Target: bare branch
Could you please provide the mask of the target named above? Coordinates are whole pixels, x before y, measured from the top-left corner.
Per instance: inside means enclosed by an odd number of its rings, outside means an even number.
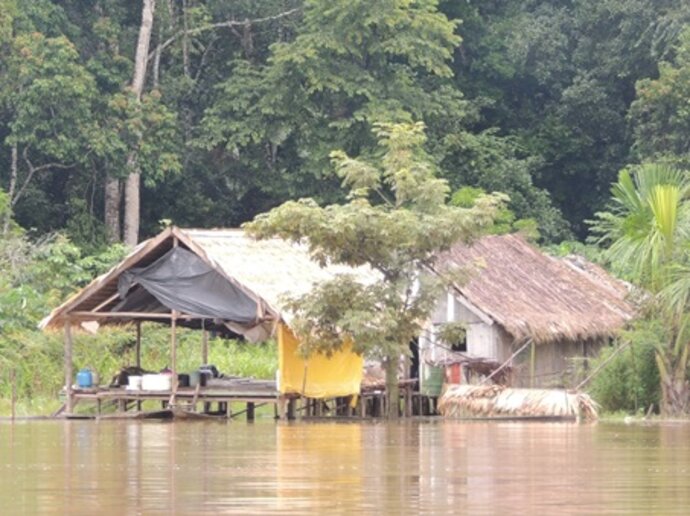
[[[209,43],[204,49],[201,57],[200,62],[193,81],[198,82],[204,67],[206,63],[207,57],[209,52],[213,46],[218,40],[220,38],[213,38]]]
[[[23,149],[22,154],[23,159],[26,164],[28,169],[28,173],[21,186],[16,192],[14,196],[10,201],[12,207],[14,207],[25,191],[34,175],[38,172],[51,168],[66,169],[74,167],[76,163],[67,165],[56,162],[47,163],[36,167],[33,165],[28,157],[28,151],[31,146],[28,146]]]
[[[228,20],[221,22],[206,25],[192,29],[179,31],[170,37],[164,42],[158,46],[157,51],[161,52],[173,43],[179,38],[183,36],[190,36],[219,28],[231,28],[239,26],[245,26],[248,24],[254,24],[272,21],[293,15],[301,10],[301,8],[294,8],[276,15],[252,20],[246,19],[241,21],[235,20]],[[149,59],[153,58],[156,51],[149,53]]]

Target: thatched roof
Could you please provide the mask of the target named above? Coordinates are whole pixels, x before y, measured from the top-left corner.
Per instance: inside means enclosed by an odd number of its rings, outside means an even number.
[[[455,287],[459,298],[475,309],[479,310],[517,339],[531,338],[538,343],[566,340],[574,341],[613,336],[634,314],[634,307],[626,301],[627,289],[624,283],[618,281],[601,268],[581,258],[559,259],[546,255],[516,235],[486,236],[470,245],[460,243],[439,257],[439,267],[446,270],[457,269],[468,271],[469,281]]]
[[[278,239],[256,241],[238,229],[182,229],[172,226],[155,237],[141,243],[119,264],[99,277],[54,310],[41,323],[42,328],[60,328],[66,320],[77,322],[96,320],[101,324],[118,324],[132,320],[125,317],[103,317],[104,312],[110,312],[120,301],[117,288],[120,277],[126,270],[148,266],[166,254],[176,244],[193,252],[220,273],[230,282],[258,302],[257,321],[273,324],[279,319],[289,320],[290,314],[284,310],[284,295],[296,296],[308,292],[314,284],[332,277],[338,273],[352,273],[363,281],[371,281],[373,273],[363,268],[355,269],[340,266],[322,267],[311,259],[306,247]],[[102,314],[97,318],[90,319],[89,314],[95,312]]]

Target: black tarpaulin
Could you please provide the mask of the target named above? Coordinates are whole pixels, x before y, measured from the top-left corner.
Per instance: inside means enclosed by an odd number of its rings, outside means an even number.
[[[175,310],[194,316],[212,319],[219,319],[250,326],[258,321],[258,302],[193,253],[181,247],[175,247],[151,265],[126,271],[119,277],[118,288],[120,298],[124,300],[128,310],[139,311],[148,304],[142,296],[140,307],[136,295],[128,297],[128,293],[132,287],[138,284],[160,302],[171,310]]]

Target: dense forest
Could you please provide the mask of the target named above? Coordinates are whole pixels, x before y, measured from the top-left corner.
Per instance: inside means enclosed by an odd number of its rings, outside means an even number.
[[[360,156],[377,152],[371,126],[377,122],[423,121],[427,125],[428,149],[441,173],[454,189],[466,186],[507,193],[516,218],[536,220],[543,243],[587,237],[586,220],[603,207],[620,168],[660,153],[682,158],[688,150],[686,132],[690,119],[686,105],[690,64],[679,50],[690,13],[682,0],[381,1],[307,0],[146,0],[138,3],[119,0],[0,0],[0,177],[7,231],[10,213],[18,225],[38,236],[59,230],[84,249],[93,250],[110,241],[141,239],[157,231],[163,219],[181,226],[235,226],[288,199],[309,196],[329,203],[343,194],[327,160],[333,148]]]

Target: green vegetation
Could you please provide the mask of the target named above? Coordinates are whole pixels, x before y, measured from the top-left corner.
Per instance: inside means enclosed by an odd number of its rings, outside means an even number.
[[[375,129],[382,152],[379,160],[354,159],[339,151],[334,151],[331,156],[350,202],[322,207],[311,199],[288,202],[258,217],[243,227],[258,238],[277,236],[297,242],[307,240],[313,258],[322,263],[345,264],[354,267],[367,265],[381,276],[367,283],[351,275],[342,275],[319,284],[310,292],[291,301],[291,309],[296,316],[291,325],[301,339],[301,346],[306,354],[316,351],[328,354],[351,342],[355,352],[383,359],[386,370],[386,391],[389,398],[388,417],[398,418],[398,382],[399,356],[409,350],[409,343],[420,334],[423,322],[429,318],[443,286],[448,286],[452,280],[444,282],[427,268],[433,268],[435,256],[461,239],[467,242],[492,224],[495,214],[501,207],[504,197],[498,194],[478,197],[471,207],[463,208],[446,204],[447,182],[434,176],[433,164],[423,147],[425,139],[423,124],[378,124]]]
[[[405,1],[299,0],[144,2],[117,0],[0,0],[0,189],[9,195],[14,220],[39,236],[58,230],[89,251],[121,237],[136,203],[128,193],[130,185],[141,192],[141,237],[155,233],[162,218],[185,227],[236,226],[287,200],[305,196],[327,204],[344,199],[336,178],[329,169],[328,154],[334,148],[365,158],[378,150],[371,128],[376,123],[424,122],[427,128],[426,149],[453,190],[466,186],[507,193],[515,218],[536,220],[541,240],[548,243],[587,235],[586,220],[606,205],[608,186],[622,167],[661,152],[686,153],[687,39],[688,12],[683,0],[615,0],[470,2],[429,0]],[[140,187],[128,180],[134,173],[142,175]],[[138,41],[148,44],[148,52],[137,52]]]
[[[15,232],[0,239],[0,320],[0,415],[10,414],[13,385],[18,399],[17,414],[47,414],[59,407],[58,394],[64,383],[62,333],[56,332],[43,333],[37,329],[38,322],[75,289],[83,285],[121,259],[124,249],[120,246],[114,246],[97,255],[83,256],[78,248],[61,236],[33,243],[15,228]],[[102,328],[97,335],[75,332],[74,355],[74,368],[88,367],[98,372],[102,381],[108,381],[122,366],[134,364],[134,328]],[[226,374],[274,379],[277,362],[277,349],[274,344],[250,345],[218,338],[209,340],[209,361]],[[153,324],[145,324],[142,328],[142,367],[155,371],[163,369],[170,361],[170,329]],[[181,371],[196,369],[200,364],[200,332],[180,329],[178,333],[179,346],[177,359]]]
[[[655,361],[656,348],[663,345],[663,329],[658,321],[643,321],[636,324],[634,328],[626,332],[618,345],[624,346],[622,350],[617,347],[607,347],[594,359],[589,361],[589,370],[593,370],[606,362],[601,373],[595,376],[587,388],[588,392],[601,406],[607,412],[623,411],[627,413],[638,413],[657,412],[661,402],[659,373]]]
[[[661,388],[661,411],[663,415],[676,416],[687,414],[690,407],[690,383],[688,379],[688,367],[690,360],[690,282],[688,278],[690,256],[687,251],[690,243],[689,223],[690,209],[690,182],[688,173],[665,164],[647,163],[630,171],[623,170],[612,190],[611,211],[599,213],[592,229],[607,247],[604,254],[613,268],[642,288],[645,296],[640,302],[644,309],[642,320],[650,323],[657,322],[657,340],[653,341]]]
[[[162,220],[184,227],[238,226],[288,201],[308,196],[318,207],[349,202],[328,160],[333,148],[367,163],[378,163],[384,151],[374,130],[379,124],[424,124],[427,134],[420,151],[453,193],[451,205],[469,209],[483,192],[503,192],[509,197],[491,232],[517,231],[559,254],[575,251],[600,261],[650,293],[645,320],[672,328],[665,350],[656,345],[666,407],[686,398],[685,279],[684,190],[664,187],[649,202],[635,167],[653,162],[686,171],[689,167],[690,15],[685,0],[551,0],[484,2],[433,0],[237,0],[187,0],[180,2],[105,0],[0,0],[0,368],[33,359],[37,346],[50,346],[43,337],[30,338],[37,322],[68,295],[124,253],[117,242],[155,235]],[[632,190],[621,182],[612,202],[607,191],[622,169],[631,170]],[[610,214],[597,217],[597,246],[583,246],[591,220],[599,212]],[[636,194],[640,190],[641,205],[626,207],[620,195]],[[678,222],[654,234],[654,218],[664,223]],[[632,236],[646,233],[650,239],[635,242]]]
[[[64,384],[63,353],[62,333],[50,332],[26,331],[14,336],[13,345],[20,348],[19,356],[13,356],[11,360],[4,360],[0,380],[0,415],[8,415],[11,409],[12,373],[18,401],[17,415],[49,414],[61,405],[58,395]],[[77,333],[74,344],[73,357],[75,371],[85,366],[98,373],[101,383],[109,383],[121,367],[135,364],[134,345],[134,328],[102,329],[95,335]],[[277,347],[273,342],[256,345],[217,338],[209,340],[209,363],[214,364],[223,374],[268,379],[273,379],[278,366]],[[142,325],[142,368],[157,372],[170,363],[170,328],[153,324]],[[196,370],[201,364],[201,334],[197,331],[178,329],[178,367],[181,372]]]

